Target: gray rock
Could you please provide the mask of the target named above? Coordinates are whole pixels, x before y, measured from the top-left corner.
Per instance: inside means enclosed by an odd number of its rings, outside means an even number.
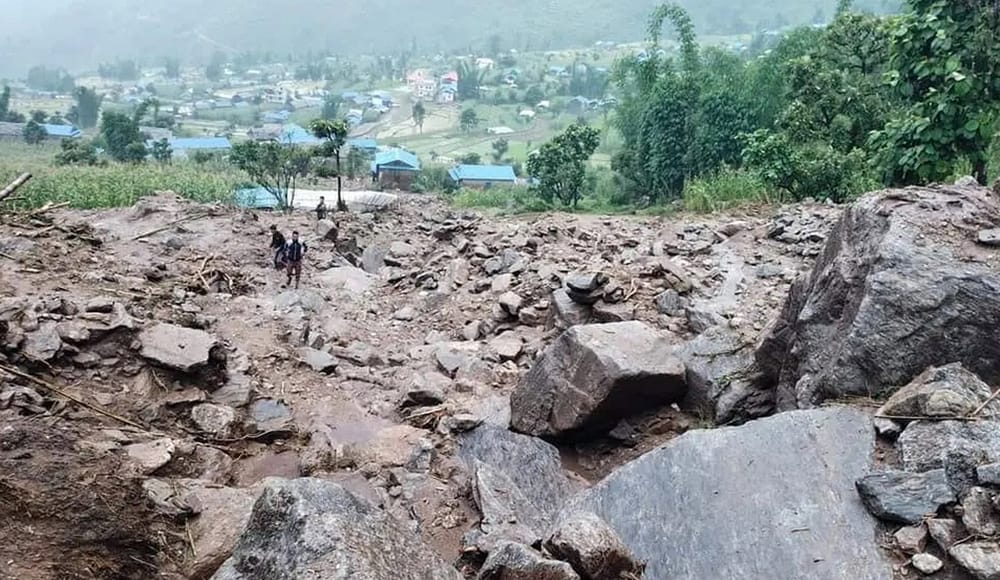
[[[589,294],[596,290],[603,287],[609,282],[609,278],[604,274],[600,272],[594,273],[574,273],[566,276],[564,283],[569,290],[582,294]]]
[[[971,534],[979,536],[994,536],[1000,533],[1000,515],[995,512],[993,505],[993,493],[981,487],[972,487],[962,500],[962,521],[966,528]]]
[[[204,403],[191,408],[191,419],[201,430],[216,436],[225,437],[231,435],[233,430],[236,419],[236,411],[232,407],[208,403]]]
[[[753,347],[739,334],[722,326],[715,326],[675,348],[674,355],[684,363],[688,388],[685,404],[685,408],[697,410],[723,424],[741,422],[770,414],[774,410],[773,391],[759,386],[752,381],[753,371]]]
[[[568,478],[563,470],[558,449],[539,439],[510,432],[505,428],[486,423],[458,437],[458,455],[478,480],[482,481],[486,494],[485,499],[498,499],[492,505],[490,514],[509,513],[514,521],[502,522],[508,524],[520,524],[526,528],[525,535],[539,540],[553,522],[555,516],[578,486]],[[491,519],[495,527],[478,530],[488,537],[490,532],[500,532],[499,538],[512,531]],[[486,538],[472,542],[481,545],[488,545],[490,539]],[[491,494],[492,485],[500,485],[499,494]],[[480,499],[484,499],[482,491],[478,492]]]
[[[653,407],[681,400],[686,390],[684,365],[672,355],[669,338],[640,321],[620,323],[576,326],[569,329],[547,348],[518,385],[511,396],[512,426],[515,430],[537,436],[562,437],[586,436],[589,431],[611,428],[621,419]]]
[[[874,421],[874,425],[879,436],[892,440],[894,440],[901,433],[902,429],[901,425],[895,421],[883,418],[876,418]]]
[[[874,542],[877,524],[858,501],[852,499],[854,481],[870,470],[874,435],[870,420],[865,414],[848,408],[826,408],[817,410],[785,413],[734,427],[689,432],[619,468],[571,503],[566,510],[590,510],[609,524],[638,558],[647,563],[646,577],[671,580],[808,578],[816,580],[890,580],[893,567]],[[746,543],[748,529],[754,534],[752,550]]]
[[[506,292],[499,297],[498,302],[500,306],[507,315],[511,317],[517,317],[521,310],[523,303],[523,299],[517,294],[513,292]]]
[[[501,545],[489,555],[476,579],[480,580],[581,580],[568,563],[547,559],[537,552],[520,543],[508,542]]]
[[[977,223],[983,216],[1000,214],[1000,200],[984,188],[941,187],[894,190],[868,194],[846,210],[830,234],[810,276],[794,283],[781,313],[772,324],[755,355],[761,368],[776,385],[779,409],[807,407],[831,398],[891,391],[908,382],[929,367],[959,362],[988,383],[1000,382],[1000,344],[994,337],[1000,318],[1000,270],[987,261],[975,262],[963,258],[973,241],[956,236],[942,244],[925,242],[937,238],[950,223]]]
[[[968,371],[959,362],[939,367],[932,367],[923,372],[907,385],[895,392],[878,411],[879,415],[910,417],[919,416],[942,417],[966,416],[988,400],[992,394],[992,390],[974,374]],[[982,416],[1000,415],[1000,401],[993,401],[979,413]]]
[[[440,390],[431,388],[421,388],[419,389],[411,389],[404,395],[399,405],[400,408],[433,406],[443,403],[445,399],[444,393]]]
[[[91,336],[91,332],[85,325],[78,321],[72,320],[68,320],[57,323],[56,329],[61,340],[68,343],[77,344],[81,344],[87,342]]]
[[[491,290],[496,293],[508,292],[513,282],[513,274],[502,274],[494,278],[491,283]]]
[[[870,474],[857,481],[857,489],[865,505],[873,515],[881,519],[908,524],[917,523],[929,514],[934,515],[941,506],[955,502],[956,498],[949,486],[943,468],[922,473],[913,473],[892,470]]]
[[[199,509],[199,515],[188,523],[194,545],[194,555],[184,562],[185,576],[191,578],[209,578],[232,553],[237,544],[240,534],[249,520],[253,506],[259,492],[259,488],[243,489],[193,484],[186,495]]]
[[[925,553],[921,553],[913,556],[911,560],[913,567],[923,574],[930,575],[939,571],[943,566],[943,562],[938,558],[930,554]]]
[[[931,537],[942,550],[946,551],[952,547],[960,538],[958,524],[954,520],[941,518],[931,518],[926,521],[926,526]]]
[[[249,407],[249,415],[258,430],[264,432],[278,432],[287,430],[292,427],[292,423],[291,410],[283,403],[274,399],[258,399]]]
[[[981,244],[993,247],[1000,246],[1000,229],[996,228],[991,229],[981,230],[977,236],[977,241]]]
[[[25,334],[25,339],[22,345],[22,354],[32,360],[43,362],[51,361],[58,354],[62,347],[62,341],[59,334],[57,324],[53,322],[43,322],[37,329]]]
[[[566,289],[567,296],[574,302],[580,305],[589,306],[593,305],[602,299],[603,295],[603,290],[596,290],[590,293],[586,293],[578,292],[572,289]]]
[[[460,580],[461,575],[388,514],[371,504],[358,498],[337,484],[312,478],[273,482],[266,487],[256,502],[246,528],[240,538],[232,555],[213,576],[213,580],[300,580],[320,578],[327,580],[383,580],[387,578],[402,580]]]
[[[478,340],[481,335],[482,323],[479,321],[471,321],[464,326],[463,325],[462,335],[466,340],[471,341]]]
[[[592,312],[589,307],[573,301],[565,290],[560,289],[553,292],[551,297],[552,325],[560,329],[564,330],[572,326],[584,324],[590,321]]]
[[[681,298],[678,292],[673,289],[668,289],[655,297],[655,305],[658,312],[667,316],[676,317],[683,315],[684,311],[681,302]]]
[[[905,470],[918,472],[946,467],[948,455],[956,452],[975,453],[977,464],[1000,462],[1000,425],[994,421],[915,421],[906,427],[898,439],[897,446]]]
[[[606,302],[598,301],[592,306],[592,313],[594,322],[601,323],[627,322],[635,319],[635,306],[625,303],[610,304]]]
[[[689,326],[694,333],[702,333],[715,326],[721,326],[726,324],[726,320],[718,311],[717,306],[710,301],[702,300],[694,300],[689,303],[685,309],[685,313]]]
[[[958,178],[955,182],[955,186],[968,187],[978,187],[980,186],[976,178],[970,175],[966,175]]]
[[[218,346],[217,340],[206,332],[165,323],[159,323],[143,330],[138,336],[141,346],[141,355],[148,360],[165,367],[184,372],[190,372],[205,366],[209,363],[213,350]]]
[[[394,320],[405,321],[412,321],[417,315],[416,309],[411,306],[404,306],[393,313],[392,317]]]
[[[415,256],[417,253],[417,249],[412,245],[401,241],[391,242],[388,252],[388,254],[397,258],[405,258]]]
[[[587,512],[579,512],[567,516],[561,520],[555,530],[545,541],[545,549],[557,558],[570,563],[575,571],[583,578],[587,580],[608,579],[641,578],[645,567],[639,563],[610,526],[595,515]]]
[[[905,553],[910,554],[915,554],[923,551],[927,544],[928,532],[922,523],[912,526],[905,526],[894,533],[894,538],[898,547]]]
[[[478,359],[477,355],[478,345],[468,345],[464,343],[442,343],[437,345],[434,351],[434,355],[439,368],[449,377],[455,378],[459,371],[473,367]]]
[[[466,547],[473,547],[485,553],[491,553],[501,542],[516,542],[531,545],[540,542],[548,521],[544,514],[538,511],[522,490],[502,471],[476,459],[474,463],[473,497],[481,515],[478,529],[467,535],[465,541]]]
[[[327,352],[309,347],[299,347],[298,352],[300,360],[315,371],[322,373],[331,373],[335,371],[338,366],[338,360],[334,356]]]
[[[976,473],[978,482],[982,484],[996,487],[1000,485],[1000,463],[991,463],[989,464],[978,466]]]
[[[489,347],[499,356],[502,361],[515,360],[521,355],[523,348],[523,341],[516,333],[509,331],[500,334],[489,341]]]
[[[85,312],[106,313],[110,313],[113,311],[116,301],[114,298],[105,296],[99,296],[88,300],[84,308]]]
[[[978,580],[1000,580],[1000,546],[995,540],[979,540],[953,546],[947,551],[951,557]]]
[[[176,450],[174,442],[168,438],[162,438],[151,442],[128,445],[125,449],[128,463],[138,473],[142,475],[149,475],[165,465],[171,460]]]
[[[338,237],[338,229],[336,225],[332,220],[327,219],[317,220],[316,229],[317,239],[336,242]]]

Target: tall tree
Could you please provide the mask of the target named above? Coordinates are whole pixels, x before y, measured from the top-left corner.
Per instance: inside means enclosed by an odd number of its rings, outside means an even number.
[[[464,100],[473,100],[479,98],[479,92],[483,77],[483,72],[476,67],[475,63],[471,62],[467,59],[462,59],[457,62],[456,71],[458,75],[457,92],[458,98]]]
[[[478,115],[474,109],[466,109],[462,111],[460,118],[460,127],[463,132],[470,132],[478,126],[480,122]]]
[[[339,109],[343,101],[339,95],[328,95],[324,101],[321,113],[321,119],[333,120],[338,118]]]
[[[145,149],[138,124],[132,117],[121,113],[113,112],[106,112],[102,115],[101,128],[101,134],[104,140],[106,149],[111,157],[118,161],[141,161],[137,158],[140,149],[132,145],[138,145]]]
[[[315,137],[325,140],[319,149],[323,156],[335,159],[335,167],[337,179],[337,211],[347,211],[347,207],[342,198],[341,150],[345,144],[349,129],[347,123],[342,120],[315,119],[311,122],[310,127]]]
[[[179,59],[170,57],[165,59],[165,77],[172,79],[180,79],[180,64]]]
[[[495,163],[500,163],[504,156],[509,151],[509,143],[507,139],[503,138],[499,138],[491,143],[493,151],[492,155]]]
[[[150,152],[154,160],[162,164],[169,164],[172,158],[172,149],[167,138],[163,138],[153,142],[152,147]]]
[[[908,105],[904,111],[873,136],[873,144],[879,148],[886,179],[893,183],[907,184],[948,179],[958,162],[966,160],[971,163],[975,177],[981,184],[986,184],[988,151],[996,132],[996,120],[1000,111],[1000,5],[991,0],[906,0],[909,12],[898,18],[892,34],[891,49],[891,84]]]
[[[97,125],[101,103],[103,96],[99,96],[93,88],[79,87],[74,91],[74,97],[76,103],[69,113],[70,120],[83,129],[91,128]]]
[[[5,85],[0,93],[0,121],[6,121],[9,110],[11,94],[10,87]]]
[[[530,156],[527,163],[528,174],[537,180],[538,184],[533,187],[542,198],[549,202],[556,200],[576,208],[585,182],[586,168],[585,164],[597,148],[600,141],[600,132],[596,129],[575,124],[545,144],[535,153]]]
[[[423,101],[418,101],[413,105],[412,115],[414,123],[419,128],[421,135],[426,115],[426,110]]]

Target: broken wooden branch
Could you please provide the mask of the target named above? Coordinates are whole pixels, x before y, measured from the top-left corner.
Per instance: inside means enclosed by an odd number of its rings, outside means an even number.
[[[971,413],[969,417],[976,417],[981,412],[993,401],[1000,395],[1000,388],[998,388],[992,395]]]
[[[87,402],[67,393],[51,383],[23,372],[15,368],[8,367],[4,365],[0,365],[0,371],[6,372],[7,374],[27,380],[71,401],[102,415],[146,432],[147,430],[141,425],[130,420],[105,410],[98,406]]]
[[[132,238],[131,241],[136,241],[143,238],[148,237],[167,230],[181,223],[205,217],[211,214],[205,213],[188,216],[175,220],[163,226],[138,235]]]
[[[19,188],[29,181],[32,177],[32,174],[28,173],[24,173],[12,182],[2,190],[0,190],[0,201],[1,201],[13,194]]]
[[[48,203],[41,207],[32,211],[27,213],[25,217],[32,217],[40,215],[53,210],[58,209],[69,206],[72,203],[67,201],[56,204]]]
[[[887,419],[901,421],[915,421],[919,420],[934,421],[978,421],[979,417],[967,416],[902,416],[877,414],[873,418],[882,419]]]

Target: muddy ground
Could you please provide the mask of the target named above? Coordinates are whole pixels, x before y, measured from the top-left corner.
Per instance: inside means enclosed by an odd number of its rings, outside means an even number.
[[[0,218],[0,564],[0,579],[207,577],[218,555],[197,549],[214,533],[205,526],[210,507],[165,502],[157,484],[178,489],[197,479],[209,492],[250,490],[267,476],[333,478],[411,523],[449,562],[460,559],[462,535],[477,521],[464,468],[454,457],[454,435],[465,423],[485,420],[502,424],[509,413],[507,397],[536,356],[558,332],[559,317],[551,293],[568,273],[602,271],[613,280],[602,317],[643,320],[682,339],[722,320],[753,344],[782,302],[791,281],[810,265],[839,209],[821,204],[749,209],[714,216],[605,217],[558,214],[500,217],[453,210],[432,197],[408,196],[390,210],[336,215],[337,240],[319,238],[315,216],[302,213],[290,216],[192,204],[172,194],[160,194],[129,208],[89,212],[62,209]],[[636,417],[597,442],[562,449],[566,468],[591,481],[680,433],[710,423],[698,410],[674,406]],[[142,332],[158,322],[201,331],[214,340],[210,356],[195,369],[180,369],[149,358]],[[310,245],[299,290],[285,288],[285,276],[271,267],[270,225],[289,233],[296,229]],[[205,403],[234,411],[234,418],[215,431],[191,412]],[[516,317],[500,303],[511,291],[523,302]],[[310,364],[305,346],[333,357]],[[412,401],[421,392],[434,394],[431,401]]]

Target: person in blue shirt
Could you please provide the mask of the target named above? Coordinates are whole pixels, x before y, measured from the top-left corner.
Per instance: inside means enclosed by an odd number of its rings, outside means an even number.
[[[298,289],[301,273],[302,262],[308,248],[305,242],[299,240],[299,232],[294,230],[291,241],[287,242],[284,247],[284,253],[287,264],[287,274],[288,278],[285,287],[291,285],[293,275],[295,279],[295,288]]]

